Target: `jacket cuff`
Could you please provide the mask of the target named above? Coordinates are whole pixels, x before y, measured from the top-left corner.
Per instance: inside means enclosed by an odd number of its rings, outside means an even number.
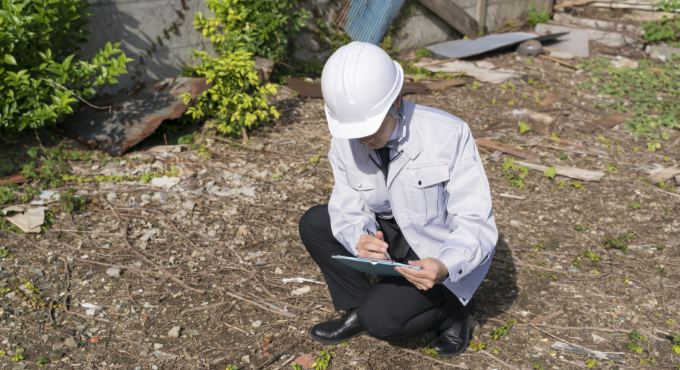
[[[449,272],[449,277],[441,283],[450,282],[448,281],[456,282],[461,278],[467,275],[470,271],[470,267],[466,257],[462,252],[455,249],[450,248],[443,251],[438,258],[447,268]]]
[[[356,247],[360,240],[361,235],[366,234],[366,230],[371,231],[374,235],[377,231],[377,225],[374,224],[369,226],[359,225],[354,225],[341,230],[336,237],[341,244],[354,256],[358,256],[358,251]]]

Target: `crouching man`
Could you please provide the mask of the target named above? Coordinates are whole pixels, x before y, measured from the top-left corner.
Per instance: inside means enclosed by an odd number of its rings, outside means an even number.
[[[345,312],[341,318],[318,324],[309,331],[313,339],[324,344],[338,344],[365,333],[382,340],[399,341],[430,331],[437,333],[430,345],[442,357],[454,357],[464,351],[469,341],[468,319],[476,309],[473,295],[488,271],[494,252],[498,234],[494,219],[490,190],[480,157],[468,125],[457,117],[439,110],[414,104],[403,99],[401,93],[404,76],[401,66],[376,45],[354,42],[339,49],[330,57],[323,70],[321,83],[329,129],[333,137],[329,157],[335,180],[330,203],[309,209],[302,218],[299,226],[302,242],[324,275],[336,310]],[[333,255],[386,259],[388,254],[394,261],[422,268],[395,267],[401,276],[386,276],[373,286],[366,275],[333,259]]]

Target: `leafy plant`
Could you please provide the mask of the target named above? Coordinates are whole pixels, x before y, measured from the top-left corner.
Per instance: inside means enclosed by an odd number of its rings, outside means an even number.
[[[596,366],[598,365],[596,361],[589,359],[585,362],[588,368],[598,367]]]
[[[680,334],[675,334],[671,332],[670,335],[672,338],[672,349],[676,354],[680,354]]]
[[[326,370],[328,367],[330,363],[331,355],[330,353],[324,350],[320,351],[320,355],[312,365],[312,368],[316,370]]]
[[[311,13],[303,8],[299,7],[297,1],[293,0],[207,0],[207,6],[214,13],[216,17],[207,18],[200,12],[195,13],[194,27],[200,30],[205,38],[209,38],[219,55],[225,56],[237,52],[246,52],[250,55],[257,55],[276,62],[288,60],[293,51],[291,42],[296,38],[300,30],[311,17]]]
[[[431,51],[427,49],[420,47],[415,51],[417,57],[419,58],[428,57],[431,55]]]
[[[227,135],[237,135],[261,121],[268,120],[270,115],[276,118],[280,117],[278,111],[273,107],[268,107],[266,95],[276,95],[277,86],[270,84],[259,86],[259,79],[255,71],[251,53],[243,50],[238,50],[215,57],[209,56],[206,52],[193,50],[193,57],[202,58],[203,63],[195,67],[186,67],[185,75],[194,75],[207,77],[208,82],[214,83],[210,89],[199,96],[196,103],[186,111],[185,116],[195,121],[208,117],[212,118],[211,127],[216,126],[221,133]],[[189,104],[193,98],[187,93],[182,95],[185,104]]]
[[[574,226],[575,231],[583,232],[587,229],[583,226],[578,224]]]
[[[609,163],[607,164],[606,164],[608,171],[611,172],[617,173],[619,172],[616,163]]]
[[[87,42],[90,32],[84,29],[91,14],[86,11],[91,6],[87,0],[58,0],[28,1],[4,0],[0,12],[0,84],[0,129],[7,132],[17,132],[42,126],[56,121],[64,115],[73,113],[73,107],[78,101],[75,96],[87,99],[95,95],[94,87],[118,82],[115,77],[126,72],[125,63],[132,61],[118,48],[119,44],[107,43],[104,49],[100,49],[91,61],[80,61],[75,57],[80,44]]]
[[[518,121],[518,124],[521,135],[522,134],[526,132],[531,130],[531,128],[527,123],[520,121]]]
[[[63,209],[69,212],[80,212],[86,209],[87,196],[82,195],[78,196],[74,195],[76,191],[72,188],[70,188],[64,193],[60,193],[59,203],[62,208]]]
[[[476,341],[470,340],[469,344],[469,348],[475,351],[478,351],[483,349],[486,348],[486,343],[480,341]]]
[[[553,166],[547,169],[543,172],[546,177],[550,179],[554,179],[556,175],[556,165]]]
[[[568,184],[576,189],[584,189],[584,186],[578,182],[570,182],[572,183]]]
[[[319,151],[317,155],[313,156],[310,160],[310,163],[315,164],[313,163],[318,163],[320,161],[321,151]]]
[[[601,244],[606,248],[611,248],[618,249],[624,252],[628,251],[627,245],[626,245],[617,239],[615,238],[610,238],[606,236],[604,238],[604,242]]]
[[[678,45],[674,43],[679,37],[678,30],[680,27],[680,21],[676,20],[669,20],[665,14],[660,21],[652,21],[642,24],[645,33],[643,37],[648,41],[655,42],[666,41],[672,45]],[[672,12],[680,10],[680,1],[676,0],[669,0],[667,1],[661,1],[655,4],[656,10],[667,12]]]
[[[41,367],[44,365],[49,363],[49,360],[45,358],[41,357],[35,363]]]
[[[550,15],[545,8],[540,12],[537,11],[537,4],[533,2],[529,3],[529,8],[527,18],[528,23],[532,27],[536,26],[537,24],[546,23],[550,20]]]
[[[629,204],[628,207],[634,210],[636,210],[642,207],[641,206],[640,204],[636,202],[633,202]]]
[[[24,356],[23,353],[19,352],[17,352],[11,359],[12,362],[18,362],[24,360]]]
[[[512,329],[513,325],[517,323],[517,319],[512,319],[510,320],[509,320],[503,325],[497,328],[491,333],[490,334],[494,339],[498,339],[502,336],[507,336],[511,329]]]

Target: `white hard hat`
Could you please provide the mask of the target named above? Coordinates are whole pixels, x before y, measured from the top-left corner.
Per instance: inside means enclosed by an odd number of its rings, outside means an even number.
[[[385,116],[401,91],[404,76],[402,68],[397,62],[393,61],[387,53],[378,46],[362,42],[353,42],[338,49],[329,59],[325,65],[322,73],[321,82],[322,93],[325,101],[325,110],[331,135],[340,138],[360,138],[372,135],[379,129]]]

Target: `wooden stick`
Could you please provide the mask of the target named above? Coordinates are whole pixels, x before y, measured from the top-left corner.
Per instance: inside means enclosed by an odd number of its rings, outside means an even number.
[[[438,360],[429,356],[426,356],[419,352],[408,349],[390,344],[389,346],[395,349],[426,359],[444,365],[452,367],[464,369],[468,369],[468,367],[461,365],[451,363]]]
[[[555,5],[554,5],[553,9],[557,10],[558,9],[567,7],[571,7],[580,5],[584,5],[595,1],[597,0],[577,0],[575,1],[571,1]]]
[[[271,307],[268,307],[257,302],[248,299],[241,296],[237,294],[233,293],[227,291],[226,294],[233,297],[244,301],[269,311],[289,318],[297,318],[298,316],[292,313],[278,309],[275,309]]]
[[[458,60],[458,58],[448,58],[450,59],[441,60],[433,62],[427,64],[422,66],[421,68],[437,65],[453,61]]]
[[[568,67],[574,69],[576,69],[577,68],[573,65],[557,58],[551,57],[543,54],[539,54],[538,57],[544,59],[550,60],[557,63]]]
[[[533,324],[539,323],[550,320],[551,319],[560,315],[564,314],[564,312],[561,308],[560,310],[554,313],[547,315],[535,318],[529,321]]]
[[[482,349],[480,349],[479,352],[480,352],[491,358],[495,361],[500,363],[512,369],[516,370],[520,370],[520,369],[509,364],[494,356],[488,352]]]

